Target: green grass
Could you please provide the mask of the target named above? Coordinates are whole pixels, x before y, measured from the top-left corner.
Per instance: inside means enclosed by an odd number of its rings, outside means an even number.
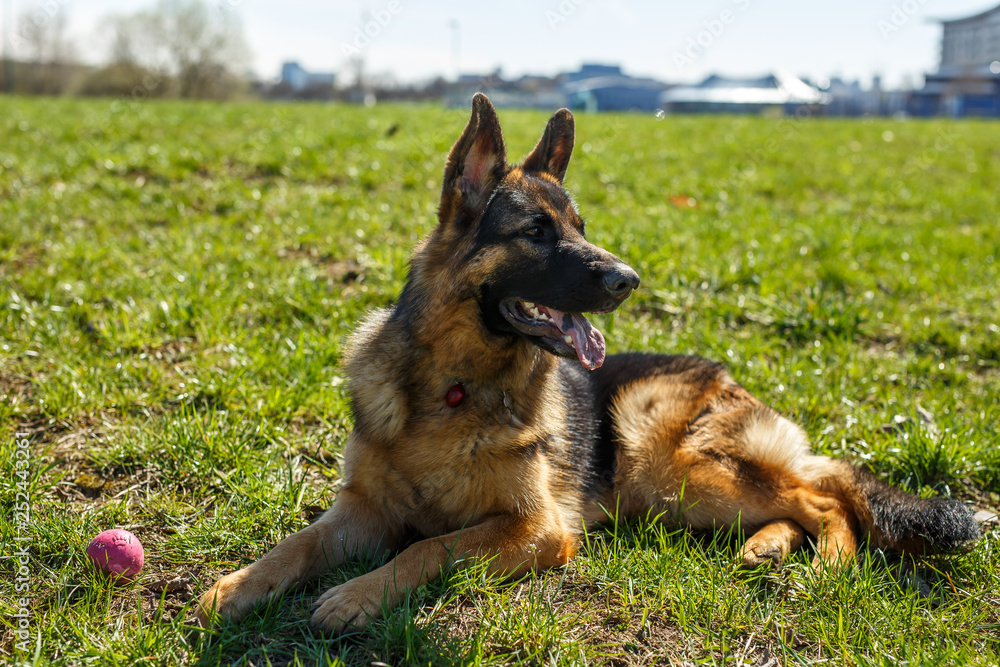
[[[504,585],[473,566],[423,588],[369,629],[338,642],[315,637],[307,627],[309,603],[325,588],[365,570],[355,563],[234,623],[203,633],[188,625],[191,599],[219,575],[257,558],[333,500],[350,415],[339,363],[346,335],[368,309],[392,302],[402,286],[410,246],[434,226],[444,155],[466,121],[467,111],[387,105],[368,110],[342,106],[0,99],[0,489],[3,556],[14,553],[17,535],[30,536],[29,592],[18,593],[15,560],[0,560],[0,662],[14,656],[16,599],[28,595],[32,650],[16,659],[53,665],[216,664],[615,664],[793,664],[816,661],[847,665],[996,664],[1000,657],[1000,539],[994,529],[970,553],[926,559],[913,567],[877,551],[863,555],[857,570],[815,577],[803,552],[781,574],[743,573],[734,566],[739,541],[641,522],[591,533],[571,566]],[[617,313],[597,318],[612,352],[633,349],[700,354],[727,362],[740,382],[805,427],[819,451],[864,463],[882,478],[923,495],[952,495],[982,508],[1000,506],[1000,318],[998,311],[1000,125],[977,122],[618,116],[581,116],[568,181],[595,240],[633,264],[644,283]],[[148,565],[137,584],[113,588],[85,568],[84,550],[91,537],[109,526],[129,527],[145,544]],[[526,154],[546,119],[539,113],[501,111],[512,160]],[[26,432],[32,456],[23,477],[16,474],[16,432]],[[27,490],[32,511],[23,527],[15,522],[16,492]]]

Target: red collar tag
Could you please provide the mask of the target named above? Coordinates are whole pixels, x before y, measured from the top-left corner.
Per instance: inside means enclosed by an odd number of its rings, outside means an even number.
[[[465,393],[464,387],[460,382],[451,386],[448,390],[445,397],[446,403],[449,407],[454,408],[458,407],[464,399]]]

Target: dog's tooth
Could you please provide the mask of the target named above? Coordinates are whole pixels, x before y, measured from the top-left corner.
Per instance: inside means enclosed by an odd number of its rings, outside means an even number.
[[[570,345],[574,344],[573,343],[573,340],[571,336],[567,334],[565,334],[563,338],[564,342],[565,342]]]

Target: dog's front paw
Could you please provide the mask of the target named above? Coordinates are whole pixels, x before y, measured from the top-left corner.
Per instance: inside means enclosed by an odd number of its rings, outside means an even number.
[[[220,618],[238,619],[258,601],[270,593],[272,588],[266,585],[247,568],[222,576],[200,599],[195,614],[197,622],[203,627],[207,627],[209,618],[217,614]]]
[[[272,595],[282,593],[288,587],[282,585],[282,579],[277,579],[267,571],[257,567],[251,566],[223,576],[200,598],[195,613],[196,622],[203,627],[207,627],[209,618],[217,614],[220,618],[238,619],[258,602]]]
[[[371,621],[381,617],[383,601],[386,595],[386,586],[382,578],[375,573],[369,573],[327,590],[311,607],[312,616],[309,624],[315,630],[331,634],[341,634],[350,627],[363,628]]]
[[[780,546],[771,544],[750,544],[748,543],[741,552],[743,568],[750,569],[755,569],[760,566],[765,564],[772,570],[777,571],[782,568],[784,557],[784,553]]]

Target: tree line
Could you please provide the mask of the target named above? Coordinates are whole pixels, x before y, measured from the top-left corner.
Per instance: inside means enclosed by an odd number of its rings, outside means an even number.
[[[0,91],[19,94],[169,97],[223,99],[239,96],[249,86],[246,74],[250,54],[233,0],[227,0],[209,5],[202,0],[162,0],[148,9],[108,17],[101,27],[99,36],[106,44],[106,60],[98,66],[82,64],[76,45],[68,33],[68,17],[64,0],[46,0],[20,14],[12,30],[8,30],[0,76]]]

